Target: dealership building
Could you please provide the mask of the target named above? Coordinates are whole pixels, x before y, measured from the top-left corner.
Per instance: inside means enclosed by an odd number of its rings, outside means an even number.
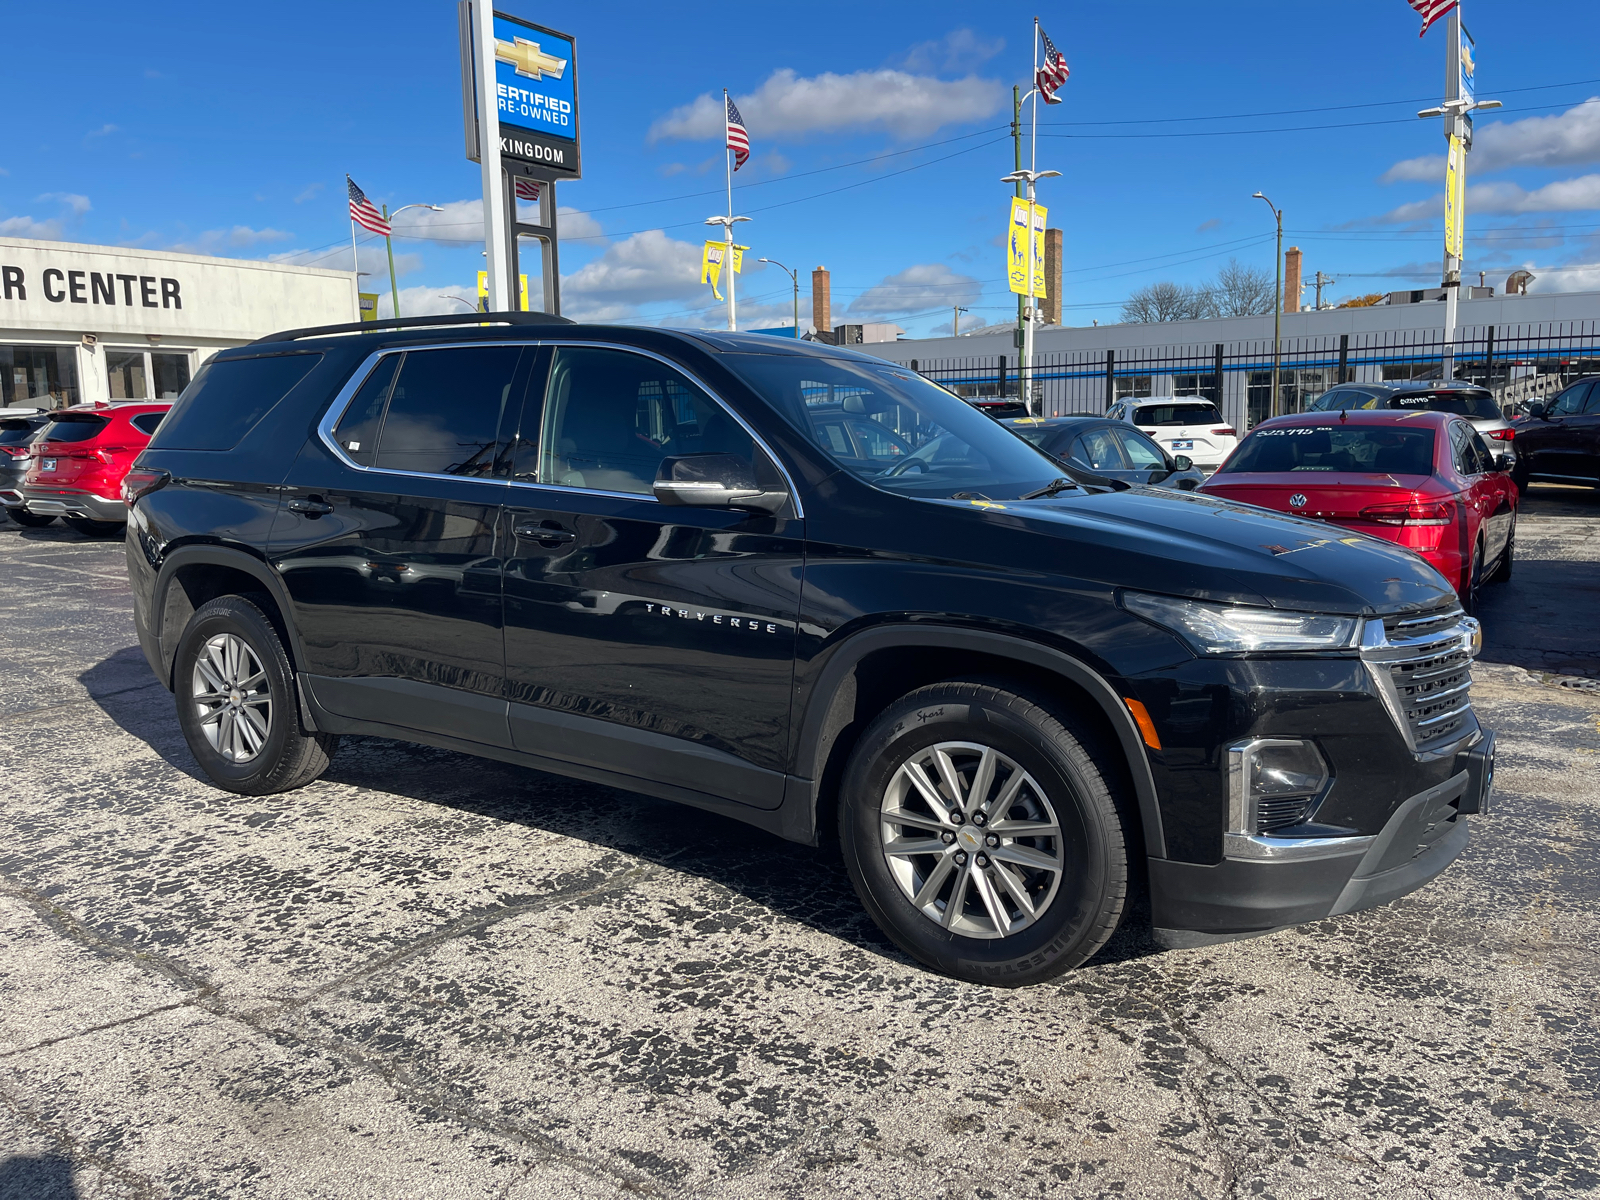
[[[64,407],[76,403],[174,399],[205,360],[218,349],[244,344],[276,330],[359,320],[357,278],[352,272],[131,248],[0,238],[0,407]]]

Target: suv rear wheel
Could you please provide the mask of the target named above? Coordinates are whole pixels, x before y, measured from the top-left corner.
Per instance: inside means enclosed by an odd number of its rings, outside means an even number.
[[[896,944],[923,963],[967,981],[1015,987],[1045,980],[1089,960],[1116,929],[1126,899],[1128,868],[1122,820],[1109,782],[1116,776],[1089,731],[1017,694],[977,682],[949,682],[919,689],[889,707],[865,731],[845,771],[839,829],[847,868],[866,910]]]
[[[20,507],[7,508],[8,515],[17,523],[22,526],[35,528],[47,526],[57,519],[54,515],[38,514],[30,512]]]
[[[125,522],[97,520],[91,518],[65,517],[64,521],[67,526],[82,536],[98,538],[122,534],[125,529]]]
[[[299,788],[317,778],[326,768],[337,747],[337,736],[305,732],[300,723],[292,670],[278,634],[261,607],[246,597],[229,595],[213,599],[196,610],[184,630],[174,662],[174,688],[180,722],[190,750],[211,780],[223,789],[246,795],[262,795]]]

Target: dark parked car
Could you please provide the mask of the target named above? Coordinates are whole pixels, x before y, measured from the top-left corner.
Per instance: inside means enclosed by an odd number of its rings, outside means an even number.
[[[1020,418],[1002,422],[1010,429],[1056,459],[1065,460],[1101,476],[1131,483],[1194,490],[1206,477],[1186,455],[1170,455],[1147,435],[1123,422],[1099,416],[1066,416],[1054,418]]]
[[[283,791],[318,778],[344,733],[396,737],[590,780],[713,810],[805,844],[836,836],[862,904],[906,953],[961,978],[1016,986],[1088,960],[1121,921],[1131,888],[1145,889],[1159,938],[1192,945],[1366,908],[1419,888],[1457,857],[1490,789],[1494,739],[1471,707],[1470,666],[1479,635],[1447,581],[1415,555],[1375,538],[1329,538],[1325,526],[1187,492],[1074,484],[1055,461],[909,369],[839,348],[730,333],[577,325],[533,314],[464,314],[289,332],[219,353],[191,384],[123,484],[130,506],[126,547],[138,637],[200,766],[220,787],[249,795]],[[844,413],[876,423],[903,452],[884,459],[841,450],[833,435]]]
[[[18,524],[37,527],[49,524],[55,520],[54,516],[31,514],[24,509],[21,488],[28,466],[28,446],[50,421],[48,411],[36,408],[0,409],[0,507]]]
[[[1462,380],[1340,384],[1313,400],[1309,410],[1314,412],[1371,410],[1432,411],[1454,414],[1469,420],[1481,436],[1489,441],[1497,453],[1504,453],[1514,460],[1518,453],[1513,443],[1514,429],[1488,389]]]
[[[1528,407],[1527,415],[1514,424],[1517,460],[1513,467],[1513,477],[1521,488],[1535,480],[1600,486],[1600,376],[1583,378],[1564,389],[1547,404],[1536,402]]]

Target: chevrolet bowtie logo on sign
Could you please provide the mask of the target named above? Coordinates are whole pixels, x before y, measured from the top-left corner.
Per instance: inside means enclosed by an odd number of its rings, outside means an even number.
[[[495,39],[495,59],[513,67],[517,75],[535,80],[542,80],[546,74],[557,80],[562,78],[569,61],[542,52],[539,43],[516,36],[512,42]]]

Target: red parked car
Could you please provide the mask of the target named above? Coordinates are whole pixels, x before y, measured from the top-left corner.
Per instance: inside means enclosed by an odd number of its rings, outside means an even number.
[[[1510,456],[1492,453],[1470,422],[1449,412],[1342,411],[1316,412],[1272,419],[1251,431],[1228,461],[1199,489],[1205,493],[1326,522],[1394,542],[1419,554],[1452,583],[1470,612],[1482,582],[1500,582],[1511,577],[1519,490],[1510,477]]]
[[[20,488],[24,508],[32,515],[62,517],[68,526],[87,536],[105,536],[122,532],[126,522],[126,508],[120,495],[123,478],[171,407],[171,403],[134,404],[107,406],[79,406],[52,412],[49,423],[28,447],[29,463]]]

